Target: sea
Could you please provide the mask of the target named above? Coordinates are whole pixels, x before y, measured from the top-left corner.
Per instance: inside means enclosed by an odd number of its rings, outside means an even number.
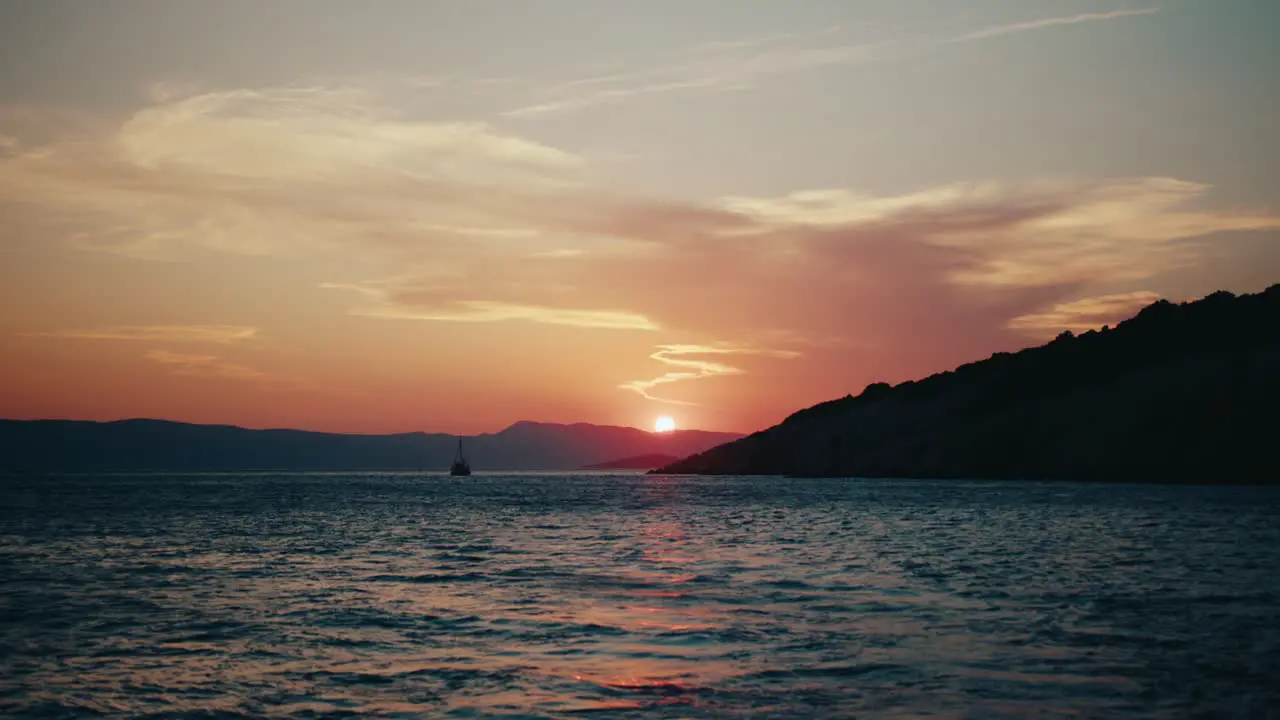
[[[479,474],[468,479],[432,474],[129,474],[0,477],[0,718],[1280,718],[1280,488],[595,474]]]

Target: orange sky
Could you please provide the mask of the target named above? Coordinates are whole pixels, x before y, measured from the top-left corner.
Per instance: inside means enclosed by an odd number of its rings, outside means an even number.
[[[543,37],[486,35],[486,18],[455,4],[424,3],[344,22],[344,53],[328,52],[329,5],[297,5],[287,40],[245,35],[248,28],[285,20],[232,2],[217,10],[153,6],[8,9],[0,21],[7,71],[0,73],[0,417],[103,419],[137,417],[356,432],[493,431],[520,419],[648,426],[664,413],[685,427],[752,432],[802,407],[882,381],[898,382],[1122,318],[1161,295],[1184,300],[1222,288],[1248,293],[1280,279],[1275,135],[1264,130],[1263,78],[1223,59],[1188,74],[1169,62],[1189,27],[1206,43],[1266,48],[1267,37],[1194,20],[1194,3],[1112,12],[1085,1],[1043,17],[1015,3],[983,0],[958,16],[829,5],[831,17],[747,3],[677,16],[632,9],[585,19],[549,2],[535,19]],[[582,22],[598,36],[554,35]]]

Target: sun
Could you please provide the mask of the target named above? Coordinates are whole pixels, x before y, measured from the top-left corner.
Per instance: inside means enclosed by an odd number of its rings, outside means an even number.
[[[669,416],[660,416],[655,420],[654,427],[655,432],[662,433],[674,431],[676,426],[673,418]]]

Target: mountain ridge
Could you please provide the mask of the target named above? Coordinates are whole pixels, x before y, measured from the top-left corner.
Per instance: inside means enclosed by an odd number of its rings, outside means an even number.
[[[671,474],[757,474],[803,476],[1092,480],[1158,482],[1280,482],[1280,460],[1268,451],[1264,432],[1280,402],[1280,283],[1252,296],[1219,291],[1197,301],[1177,304],[1161,299],[1116,326],[1077,335],[1065,331],[1048,344],[1000,354],[916,381],[871,384],[857,396],[849,395],[799,410],[775,426],[652,471]]]
[[[57,419],[0,421],[0,470],[28,472],[302,470],[447,470],[457,446],[457,434],[415,432],[388,434],[329,433],[285,428],[254,429],[222,424],[197,424],[150,418],[132,418],[105,422]],[[626,456],[661,453],[682,457],[737,438],[742,434],[692,430],[658,434],[631,427],[577,423],[572,425],[521,421],[499,431],[463,437],[464,449],[476,470],[569,470]]]

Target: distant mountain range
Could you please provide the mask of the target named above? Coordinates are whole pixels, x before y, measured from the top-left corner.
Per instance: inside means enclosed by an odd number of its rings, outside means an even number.
[[[1006,478],[1205,483],[1280,483],[1280,454],[1273,446],[1280,423],[1280,284],[1258,294],[1237,296],[1222,291],[1191,303],[1156,302],[1116,327],[1075,336],[1067,331],[1045,346],[1002,354],[915,382],[870,384],[858,397],[848,396],[799,411],[777,426],[665,466],[656,472],[710,474],[779,474],[799,476],[950,478]]]
[[[0,420],[0,470],[34,472],[300,470],[408,470],[447,471],[457,446],[457,435],[412,433],[389,435],[336,434],[283,429],[259,430],[217,425],[199,425],[147,419],[108,422],[56,420]],[[742,435],[694,430],[653,433],[629,427],[518,422],[499,432],[463,438],[465,452],[476,472],[508,470],[568,470],[627,457],[650,454],[683,457],[738,438]]]
[[[679,457],[665,454],[644,454],[646,455],[633,456],[605,462],[588,465],[582,468],[588,470],[630,469],[637,470],[648,470],[664,466],[679,460]]]

